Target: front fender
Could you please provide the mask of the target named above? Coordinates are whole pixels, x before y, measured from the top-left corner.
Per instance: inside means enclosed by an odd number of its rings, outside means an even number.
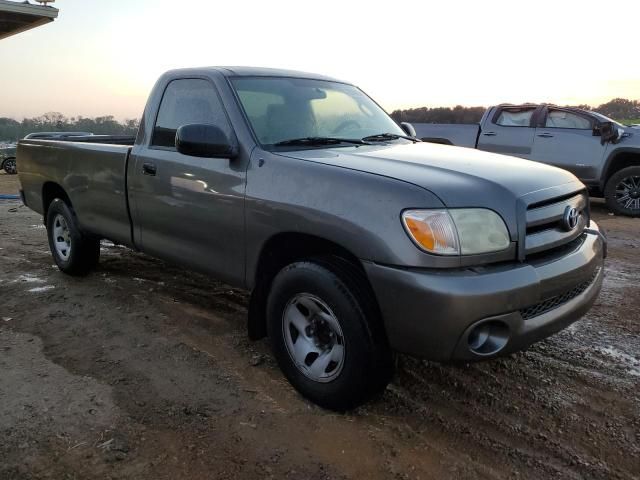
[[[425,265],[434,257],[418,250],[406,234],[401,223],[401,211],[407,208],[443,208],[443,203],[432,193],[422,188],[396,179],[310,161],[290,158],[257,150],[252,157],[247,173],[246,203],[245,208],[247,261],[246,278],[248,287],[252,287],[260,253],[268,240],[279,233],[291,232],[307,234],[333,242],[362,260],[391,265]]]
[[[640,146],[628,145],[622,146],[617,143],[608,153],[602,169],[602,173],[600,176],[600,190],[604,192],[605,185],[608,179],[614,172],[616,170],[615,165],[616,157],[623,154],[637,155],[640,162]]]

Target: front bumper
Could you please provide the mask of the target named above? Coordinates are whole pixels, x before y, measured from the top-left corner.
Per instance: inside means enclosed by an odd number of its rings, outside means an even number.
[[[554,253],[527,262],[454,270],[405,269],[364,262],[364,266],[377,297],[391,346],[397,351],[438,361],[461,360],[478,360],[520,350],[564,328],[580,318],[591,308],[601,288],[604,274],[603,264],[606,250],[606,241],[595,222],[591,222],[590,228],[568,247]],[[486,322],[500,326],[506,340],[498,351],[485,354],[469,347],[474,328]]]

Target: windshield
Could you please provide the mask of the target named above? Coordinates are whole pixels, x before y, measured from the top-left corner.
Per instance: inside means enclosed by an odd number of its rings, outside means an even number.
[[[268,147],[279,143],[302,138],[322,138],[361,139],[368,136],[384,133],[390,133],[402,136],[404,132],[382,109],[359,89],[351,85],[328,81],[279,77],[244,77],[231,80],[254,131],[260,143]],[[340,142],[329,146],[341,146]]]
[[[618,126],[623,127],[625,126],[622,124],[602,114],[595,112],[589,112],[592,114],[600,121],[603,122],[611,122]]]

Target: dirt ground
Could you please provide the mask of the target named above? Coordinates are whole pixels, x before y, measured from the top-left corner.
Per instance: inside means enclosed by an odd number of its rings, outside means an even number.
[[[247,294],[132,251],[104,243],[99,270],[83,280],[67,277],[54,268],[40,217],[17,202],[0,201],[0,479],[82,479],[86,478],[187,479],[339,478],[376,479],[490,479],[497,478],[640,479],[640,220],[609,216],[600,202],[594,205],[595,218],[609,232],[610,250],[603,293],[593,311],[570,328],[520,354],[480,364],[449,366],[401,357],[396,378],[380,399],[344,416],[325,411],[302,399],[285,381],[269,353],[267,341],[252,343],[245,338]],[[17,178],[0,175],[0,193],[14,193]]]

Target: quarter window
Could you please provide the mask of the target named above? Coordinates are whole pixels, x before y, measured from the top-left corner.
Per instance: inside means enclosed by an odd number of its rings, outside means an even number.
[[[525,109],[520,108],[516,109],[502,109],[496,121],[497,125],[513,127],[531,127],[531,120],[535,110],[534,108],[529,108]]]
[[[174,148],[177,129],[182,126],[189,124],[210,124],[221,128],[228,136],[232,132],[220,101],[214,87],[210,82],[200,79],[182,79],[170,82],[165,91],[162,99],[153,133],[152,145],[156,146]]]

